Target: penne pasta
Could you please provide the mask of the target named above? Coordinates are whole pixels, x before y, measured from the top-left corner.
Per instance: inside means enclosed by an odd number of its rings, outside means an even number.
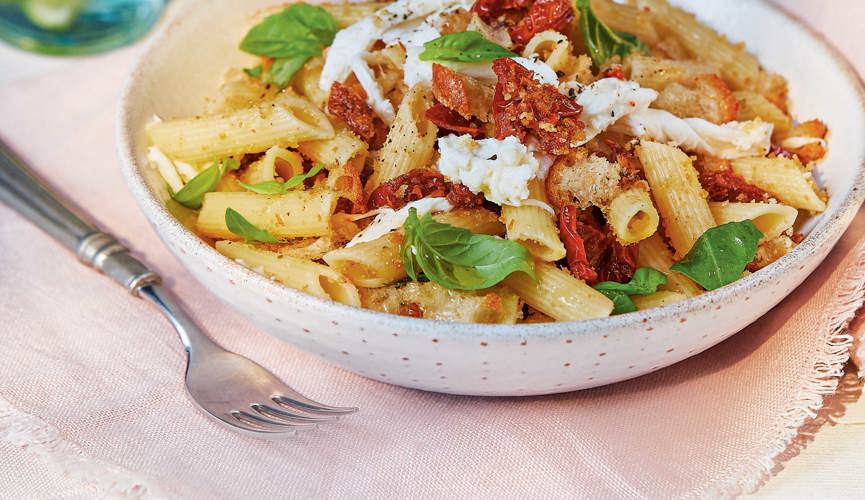
[[[499,286],[476,292],[450,290],[430,282],[417,283],[413,282],[396,287],[373,289],[360,289],[362,306],[367,308],[393,314],[406,314],[409,306],[415,306],[414,314],[419,314],[426,319],[479,323],[498,323],[509,324],[516,323],[522,316],[519,297],[509,289]]]
[[[693,166],[690,158],[680,150],[674,147],[650,141],[643,141],[637,148],[638,155],[643,165],[645,176],[650,186],[659,212],[665,223],[666,234],[669,238],[678,258],[684,257],[699,237],[708,229],[715,226],[715,222],[706,200],[706,194],[699,182],[697,173]]]
[[[666,275],[668,280],[667,284],[660,287],[663,290],[678,292],[688,297],[693,297],[702,293],[702,288],[693,281],[684,275],[671,271],[671,267],[674,263],[673,256],[670,250],[659,233],[657,233],[649,238],[642,240],[639,244],[638,258],[637,261],[638,267],[650,267],[662,272]]]
[[[723,202],[710,202],[710,208],[717,224],[721,225],[729,222],[736,222],[750,219],[763,235],[762,241],[774,239],[792,228],[798,215],[798,211],[794,208],[789,206],[775,203],[745,203]]]
[[[306,98],[316,106],[320,108],[325,108],[328,98],[328,93],[319,87],[319,81],[323,65],[323,59],[320,57],[314,57],[307,61],[295,75],[291,84],[293,89],[301,96]]]
[[[272,100],[263,101],[257,106],[223,114],[151,123],[147,128],[148,137],[153,144],[170,157],[192,163],[205,163],[231,156],[265,151],[274,145],[285,147],[295,147],[299,142],[331,138],[334,134],[334,130],[324,113],[302,98],[288,94],[282,94]]]
[[[261,195],[250,192],[214,192],[205,194],[197,225],[198,231],[209,237],[221,239],[241,239],[227,228],[225,221],[226,209],[231,208],[237,211],[252,224],[268,231],[278,238],[288,238],[322,236],[329,235],[331,230],[329,222],[336,203],[336,196],[333,192],[319,191],[292,191],[285,194],[272,196]]]
[[[731,169],[747,182],[764,190],[776,197],[782,203],[800,209],[816,212],[820,212],[826,209],[826,204],[816,190],[811,176],[797,160],[781,157],[770,158],[755,157],[738,159],[731,162]]]
[[[646,295],[636,295],[631,297],[638,310],[642,310],[660,307],[678,302],[688,298],[688,296],[682,293],[673,291],[660,291]]]
[[[373,172],[366,185],[366,191],[371,192],[381,183],[392,179],[413,169],[427,167],[432,160],[438,127],[424,118],[424,113],[432,102],[432,94],[429,88],[418,83],[407,93],[398,109],[396,117],[390,128],[384,145],[379,152],[373,164]]]
[[[352,132],[346,129],[338,129],[333,137],[326,139],[313,141],[303,142],[298,145],[298,149],[304,156],[317,163],[322,163],[328,166],[343,165],[347,164],[351,159],[367,151],[368,147],[366,143],[360,139]]]
[[[287,286],[315,296],[359,307],[361,303],[357,288],[336,271],[324,265],[278,253],[260,249],[252,245],[230,241],[217,241],[215,247],[222,254],[265,276],[269,277]]]
[[[709,27],[698,22],[693,14],[688,13],[672,6],[665,0],[642,0],[645,6],[651,10],[653,21],[658,28],[675,36],[690,55],[699,61],[719,67],[721,77],[736,90],[754,90],[759,84],[763,76],[760,65],[756,58],[745,50],[743,46],[732,43]]]
[[[274,146],[267,150],[263,157],[249,165],[241,175],[241,180],[246,183],[252,185],[264,182],[274,181],[277,176],[287,179],[295,175],[303,173],[303,169],[302,158],[296,153],[277,146]]]
[[[621,244],[626,245],[636,243],[650,236],[656,232],[660,221],[659,215],[647,190],[636,187],[621,192],[612,199],[607,206],[602,208],[603,212],[612,231]]]
[[[564,258],[566,253],[564,245],[560,239],[558,229],[553,214],[538,206],[529,205],[515,206],[504,205],[501,216],[507,230],[507,238],[523,245],[536,257],[544,261],[551,262]],[[548,202],[543,183],[540,179],[534,179],[529,182],[529,198],[547,205]]]
[[[512,274],[503,282],[513,290],[530,306],[559,321],[575,321],[609,316],[613,309],[613,303],[604,295],[590,287],[583,281],[573,277],[569,272],[560,269],[553,264],[537,261],[535,265],[536,281],[526,274],[520,272]]]
[[[643,42],[649,45],[653,45],[658,42],[659,36],[652,22],[649,12],[632,3],[617,2],[613,0],[593,0],[591,4],[596,15],[613,30],[634,35]]]
[[[759,119],[773,124],[775,133],[788,131],[792,125],[792,118],[761,94],[750,91],[744,90],[735,92],[733,94],[739,104],[737,116],[737,121],[745,121]]]
[[[718,69],[709,64],[695,61],[685,60],[662,59],[657,57],[634,54],[626,58],[626,68],[629,72],[630,79],[639,83],[641,87],[645,87],[660,91],[670,84],[700,75],[717,73]]]

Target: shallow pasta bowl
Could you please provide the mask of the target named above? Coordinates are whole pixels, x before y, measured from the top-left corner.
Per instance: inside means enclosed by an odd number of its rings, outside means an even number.
[[[486,395],[521,395],[554,393],[593,387],[642,375],[672,364],[707,349],[747,326],[783,299],[821,263],[852,220],[863,199],[865,148],[865,93],[858,78],[836,51],[804,26],[761,0],[674,1],[734,40],[744,40],[770,70],[779,72],[788,78],[794,115],[803,119],[819,117],[830,125],[829,154],[819,167],[816,178],[832,193],[827,212],[804,223],[808,236],[798,247],[774,264],[731,285],[673,305],[615,317],[580,322],[516,325],[456,324],[382,314],[330,302],[281,286],[224,257],[175,220],[165,207],[166,194],[154,170],[147,166],[144,127],[154,114],[167,118],[192,116],[201,111],[207,97],[214,95],[227,68],[249,66],[250,59],[235,48],[250,24],[246,21],[260,8],[277,2],[262,0],[243,2],[215,0],[197,3],[164,29],[154,40],[138,62],[123,93],[117,128],[121,163],[133,195],[161,238],[192,275],[228,304],[273,335],[361,375],[394,384],[448,393]]]

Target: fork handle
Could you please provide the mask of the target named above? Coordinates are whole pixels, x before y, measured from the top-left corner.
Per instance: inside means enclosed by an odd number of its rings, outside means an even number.
[[[8,205],[76,254],[81,262],[102,272],[137,296],[139,287],[159,281],[159,277],[136,258],[110,234],[100,231],[96,226],[77,215],[53,192],[33,176],[23,159],[16,155],[6,143],[0,140],[0,201]]]

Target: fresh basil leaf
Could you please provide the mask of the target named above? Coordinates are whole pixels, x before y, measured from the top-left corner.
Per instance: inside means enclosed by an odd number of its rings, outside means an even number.
[[[602,282],[594,285],[594,288],[612,300],[614,304],[614,314],[619,314],[636,311],[636,307],[630,297],[633,295],[645,295],[657,292],[657,286],[667,284],[667,277],[661,272],[652,268],[643,267],[636,270],[631,280],[627,283],[621,283],[610,281]]]
[[[281,58],[275,59],[270,68],[262,80],[266,84],[274,84],[280,88],[284,88],[289,85],[294,75],[302,68],[306,61],[318,54],[318,51],[302,53],[292,57]]]
[[[244,188],[255,193],[265,195],[275,195],[285,193],[284,183],[276,181],[266,181],[252,185],[244,182],[238,182]]]
[[[225,224],[232,233],[242,237],[249,242],[277,243],[279,240],[267,230],[258,228],[250,222],[238,212],[231,208],[227,208],[225,214]]]
[[[324,47],[330,45],[339,28],[334,17],[322,8],[303,3],[296,3],[279,13],[267,17],[249,31],[240,44],[241,50],[256,55],[273,58],[273,64],[263,76],[261,68],[253,68],[246,73],[251,76],[263,78],[264,83],[272,83],[283,89],[290,83],[291,79],[307,60],[320,54]]]
[[[291,177],[284,184],[284,190],[292,189],[302,184],[306,180],[314,177],[319,174],[323,170],[327,168],[323,163],[318,163],[311,168],[308,172],[299,174]]]
[[[240,49],[251,54],[275,58],[291,57],[300,52],[304,52],[311,47],[320,49],[331,44],[334,37],[339,28],[334,17],[322,8],[303,3],[298,3],[290,6],[281,12],[266,17],[262,22],[251,28],[240,44]]]
[[[518,243],[487,235],[474,234],[468,230],[437,222],[428,213],[419,219],[415,208],[411,208],[404,224],[405,236],[400,254],[407,274],[414,280],[419,280],[418,267],[428,279],[448,289],[473,290],[488,288],[498,283],[514,272],[524,272],[535,278],[534,262],[527,249]]]
[[[576,6],[580,13],[579,22],[585,45],[594,64],[599,67],[606,61],[615,55],[619,55],[622,59],[634,52],[642,52],[648,54],[650,50],[638,38],[631,34],[615,31],[608,27],[596,16],[591,7],[590,0],[576,0]]]
[[[245,73],[251,77],[256,78],[260,77],[262,73],[263,69],[262,65],[260,64],[256,66],[251,68],[245,68],[243,69],[244,73]]]
[[[238,161],[231,158],[226,158],[215,163],[201,172],[192,179],[182,188],[172,196],[174,200],[188,208],[199,209],[202,203],[204,194],[214,190],[226,171],[239,169],[240,164]]]
[[[713,290],[733,282],[740,278],[745,268],[755,257],[759,243],[763,235],[749,219],[741,222],[731,222],[710,229],[700,236],[686,256],[679,262],[672,265],[671,270],[684,274],[708,290]]]
[[[638,311],[636,305],[628,294],[616,291],[608,291],[598,290],[613,302],[614,307],[612,314],[615,315]]]
[[[282,194],[302,184],[307,179],[314,177],[320,172],[326,168],[324,164],[319,163],[313,166],[308,172],[299,174],[289,178],[286,182],[270,181],[261,182],[253,185],[242,182],[238,182],[241,186],[248,190],[258,194],[269,195],[275,195]]]
[[[503,57],[514,57],[518,55],[505,48],[486,39],[483,35],[474,31],[467,31],[447,34],[424,44],[424,51],[419,55],[419,59],[426,61],[436,60],[441,61],[472,62],[484,62]]]

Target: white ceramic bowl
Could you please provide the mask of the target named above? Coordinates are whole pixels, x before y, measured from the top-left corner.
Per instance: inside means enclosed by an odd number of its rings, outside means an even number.
[[[197,3],[158,34],[137,64],[124,91],[117,126],[119,155],[131,192],[162,239],[186,268],[211,291],[271,334],[359,374],[393,384],[448,393],[482,395],[525,395],[563,392],[602,385],[642,375],[677,362],[717,344],[761,316],[796,288],[822,261],[850,223],[863,199],[863,161],[865,150],[865,94],[856,75],[834,49],[802,25],[761,0],[674,1],[734,40],[743,40],[768,68],[788,77],[794,114],[801,119],[820,118],[828,123],[830,152],[819,168],[818,179],[832,195],[828,210],[805,225],[810,234],[795,250],[767,268],[723,288],[671,306],[602,319],[581,322],[515,325],[458,324],[388,315],[330,302],[281,286],[220,255],[175,220],[164,207],[165,191],[151,188],[159,185],[146,161],[145,123],[155,114],[163,118],[186,117],[200,112],[207,96],[213,96],[227,68],[248,66],[252,59],[236,49],[255,11],[276,1],[211,0]]]

